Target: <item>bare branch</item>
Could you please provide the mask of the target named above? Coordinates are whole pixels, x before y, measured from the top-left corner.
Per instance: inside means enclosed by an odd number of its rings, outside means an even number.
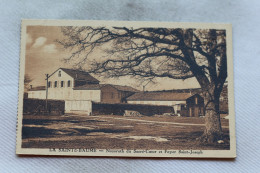
[[[70,49],[72,52],[70,57],[66,58],[67,61],[78,60],[75,66],[82,67],[88,64],[87,72],[108,76],[106,77],[117,77],[124,76],[143,77],[150,80],[156,77],[166,77],[174,79],[186,79],[196,77],[202,88],[208,86],[211,81],[220,86],[226,78],[225,59],[226,57],[224,49],[225,45],[225,36],[221,30],[202,30],[190,29],[168,28],[138,28],[116,27],[109,28],[103,27],[62,27],[62,31],[65,37],[64,40],[57,41],[66,49]],[[106,56],[97,59],[89,58],[96,49],[102,50]],[[221,37],[224,41],[220,42],[217,40]]]

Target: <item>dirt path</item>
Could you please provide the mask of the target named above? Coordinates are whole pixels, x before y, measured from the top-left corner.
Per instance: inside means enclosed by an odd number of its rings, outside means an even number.
[[[148,120],[136,119],[123,118],[115,117],[101,117],[105,119],[110,119],[125,120],[131,121],[142,122],[148,123],[159,124],[170,124],[174,125],[189,126],[205,126],[205,124],[201,124],[187,123],[183,123],[171,122],[155,121]],[[230,128],[227,126],[222,126],[222,128]]]

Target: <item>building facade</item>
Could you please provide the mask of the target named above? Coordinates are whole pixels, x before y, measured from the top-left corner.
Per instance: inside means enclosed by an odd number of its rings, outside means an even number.
[[[193,95],[190,93],[181,93],[162,91],[158,91],[152,92],[154,91],[148,92],[142,92],[136,93],[131,96],[127,98],[127,103],[132,104],[140,104],[157,105],[172,106],[174,109],[175,114],[183,116],[196,116],[196,117],[205,115],[204,114],[204,101],[202,97],[198,94]]]
[[[88,73],[83,71],[61,68],[60,68],[50,75],[48,79],[48,88],[46,92],[46,88],[47,87],[41,86],[43,87],[39,87],[31,88],[28,92],[28,98],[41,99],[46,99],[46,93],[47,93],[47,98],[51,100],[80,100],[109,103],[121,103],[126,102],[126,97],[127,97],[139,91],[129,86],[125,86],[106,84],[99,84],[99,81]]]
[[[188,98],[187,97],[186,104],[187,115],[191,117],[197,117],[204,116],[205,112],[204,103],[204,99],[198,94],[196,94],[192,96]]]

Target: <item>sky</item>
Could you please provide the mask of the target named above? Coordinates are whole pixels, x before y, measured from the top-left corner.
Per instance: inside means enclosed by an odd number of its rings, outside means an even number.
[[[64,37],[59,26],[28,26],[26,33],[26,56],[25,72],[32,80],[30,84],[34,87],[39,86],[45,85],[45,74],[50,74],[57,70],[57,69],[61,67],[66,68],[72,68],[75,62],[71,61],[69,62],[65,62],[64,59],[69,57],[72,53],[68,50],[64,50],[59,43],[56,42],[56,40],[60,40],[64,38]],[[135,88],[141,90],[143,89],[143,85],[146,85],[144,89],[149,91],[156,90],[166,90],[188,88],[198,88],[199,84],[195,78],[184,80],[177,80],[166,78],[157,78],[155,83],[141,83],[135,79],[128,76],[115,79],[113,78],[107,79],[91,74],[101,82],[99,83],[108,84],[127,85]],[[101,58],[100,50],[95,50],[97,51],[90,55],[94,58]]]

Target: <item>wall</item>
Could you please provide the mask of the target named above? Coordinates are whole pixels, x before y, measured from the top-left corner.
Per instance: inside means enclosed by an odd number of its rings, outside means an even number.
[[[121,103],[121,99],[122,95],[118,90],[113,87],[109,85],[107,85],[101,88],[101,102],[106,103]]]
[[[36,91],[28,91],[28,98],[37,99],[46,99],[46,90],[40,90]]]
[[[99,102],[101,101],[100,94],[101,96],[101,91],[99,90],[75,90],[66,88],[62,89],[58,89],[54,88],[55,89],[49,89],[48,92],[48,99],[53,100],[89,100],[97,102]],[[28,98],[42,99],[46,99],[46,91],[44,90],[40,90],[38,91],[28,91]]]
[[[48,88],[48,99],[58,100],[62,100],[73,99],[73,89],[72,89],[74,86],[74,79],[66,73],[60,69],[55,72],[55,73],[50,76],[49,81],[50,83],[51,81],[51,87]],[[64,83],[63,87],[61,87],[61,81],[64,81]],[[70,83],[70,87],[68,87],[68,83],[69,79],[71,81]],[[57,82],[57,86],[56,88],[54,84],[56,80]],[[59,78],[59,71],[61,72],[61,76]]]
[[[55,88],[54,86],[54,82],[57,81],[58,81],[58,87],[56,88],[61,88],[61,81],[64,81],[64,85],[65,84],[63,88],[67,88],[68,87],[67,83],[69,79],[71,82],[70,87],[68,88],[73,88],[74,86],[74,78],[73,78],[62,70],[60,69],[58,70],[50,76],[48,81],[52,82],[52,84],[51,88]],[[61,75],[59,78],[59,70],[62,73],[60,73]]]
[[[126,101],[127,97],[129,97],[135,93],[136,92],[124,91],[120,91],[121,95],[121,102],[123,103],[127,103],[127,99]]]
[[[46,100],[40,99],[24,99],[23,102],[23,113],[26,114],[31,114],[42,115],[46,113],[46,108],[45,110],[46,104]],[[48,114],[53,115],[60,115],[64,114],[65,108],[65,102],[60,100],[48,100],[47,111],[48,109]]]
[[[204,99],[198,94],[197,94],[187,99],[187,115],[185,116],[195,117],[204,116]]]
[[[92,102],[90,101],[71,100],[67,100],[66,102],[65,100],[65,113],[83,113],[87,115],[91,115],[92,109]]]
[[[99,102],[101,101],[101,91],[99,90],[73,90],[73,95],[71,95],[71,97],[67,100],[85,100]]]
[[[93,101],[92,108],[92,114],[95,115],[103,115],[107,114],[108,115],[112,114],[117,115],[123,115],[125,111],[126,110],[130,110],[137,111],[143,115],[150,116],[157,114],[169,113],[173,113],[174,111],[173,107],[169,106],[159,106],[149,105],[131,104],[116,104],[98,103],[94,103]]]
[[[126,91],[121,91],[117,89],[110,85],[106,85],[101,88],[101,102],[104,103],[126,103],[126,97],[128,97],[135,93],[134,92]]]

